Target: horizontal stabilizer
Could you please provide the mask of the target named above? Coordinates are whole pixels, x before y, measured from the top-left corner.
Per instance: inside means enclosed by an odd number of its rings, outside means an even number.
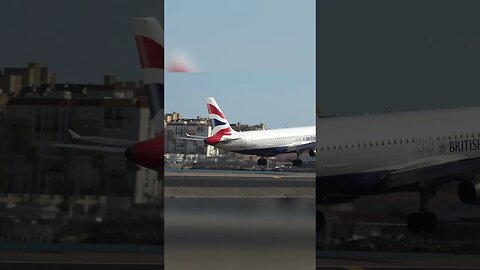
[[[96,143],[105,145],[123,147],[127,147],[132,145],[136,143],[136,141],[127,140],[112,138],[105,137],[89,136],[82,136],[70,129],[68,129],[69,134],[71,135],[72,139],[77,140]]]
[[[190,138],[195,138],[204,139],[207,137],[203,136],[195,135],[191,135],[187,133],[185,133],[186,136]]]

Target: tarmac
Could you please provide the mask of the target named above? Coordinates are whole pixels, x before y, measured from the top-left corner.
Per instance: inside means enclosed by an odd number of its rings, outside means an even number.
[[[183,170],[165,171],[165,197],[168,198],[311,198],[315,196],[315,173],[291,172],[275,172],[211,171]]]
[[[8,252],[2,251],[0,254],[0,269],[14,269],[18,270],[27,269],[87,269],[91,270],[100,269],[104,270],[115,269],[164,269],[163,255],[159,254],[125,253],[97,253],[99,252],[63,253],[21,252]],[[316,269],[480,269],[480,260],[478,255],[442,254],[418,253],[399,253],[332,251],[317,251],[316,264]],[[252,269],[259,269],[259,266],[253,266]],[[218,269],[222,269],[222,265],[218,265]],[[224,269],[230,269],[227,264]]]

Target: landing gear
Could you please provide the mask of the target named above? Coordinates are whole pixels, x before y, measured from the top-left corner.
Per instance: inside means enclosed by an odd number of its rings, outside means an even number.
[[[302,161],[299,157],[300,153],[297,152],[296,155],[297,153],[297,158],[293,160],[293,166],[301,166],[303,162]]]
[[[422,232],[428,233],[432,233],[436,230],[437,226],[437,219],[436,215],[432,212],[427,212],[426,208],[428,201],[436,195],[436,186],[421,186],[419,190],[420,192],[420,207],[419,212],[413,212],[408,215],[407,220],[407,229],[413,233],[418,233]]]
[[[261,158],[257,160],[257,165],[262,166],[266,166],[267,164],[267,160],[265,158]]]
[[[294,159],[293,162],[293,166],[301,166],[302,164],[302,160],[297,158],[298,159]]]
[[[315,150],[311,149],[310,148],[309,152],[308,152],[310,157],[315,157],[316,155],[316,154]]]

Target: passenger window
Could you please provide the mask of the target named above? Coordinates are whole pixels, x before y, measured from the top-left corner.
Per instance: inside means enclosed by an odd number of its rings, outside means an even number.
[[[384,141],[382,141],[381,144],[382,146],[385,145]]]
[[[378,141],[375,142],[376,146],[380,145],[379,144]]]
[[[342,146],[340,144],[339,146],[339,150],[342,150]]]
[[[393,140],[393,144],[396,144],[396,140],[397,139]]]
[[[408,137],[406,140],[407,145],[409,142]]]
[[[369,144],[371,148],[373,145],[373,143],[371,142]]]
[[[437,141],[440,141],[440,137],[438,135],[437,137]]]
[[[402,139],[400,139],[399,142],[401,145],[403,143]]]
[[[391,144],[389,139],[387,142],[388,146],[389,145]]]

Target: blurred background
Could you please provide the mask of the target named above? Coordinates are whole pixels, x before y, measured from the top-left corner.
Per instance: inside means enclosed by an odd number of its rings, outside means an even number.
[[[72,138],[67,129],[71,129],[84,136],[99,136],[136,141],[145,140],[153,136],[148,107],[143,87],[132,22],[134,17],[154,16],[163,24],[163,1],[60,1],[54,0],[40,1],[3,1],[0,13],[0,27],[3,37],[0,52],[0,155],[0,245],[6,249],[19,242],[32,247],[32,243],[53,244],[128,244],[161,246],[163,242],[162,189],[157,173],[126,161],[123,152],[113,153],[51,147],[53,143],[72,143]],[[69,245],[61,245],[61,250],[68,250]]]
[[[476,12],[480,7],[480,3],[473,1],[382,1],[373,0],[361,1],[335,1],[323,0],[317,2],[317,116],[321,117],[446,108],[480,105],[480,98],[478,74],[480,74],[480,34],[478,30],[480,19]],[[437,213],[440,222],[438,232],[431,234],[412,234],[407,231],[405,221],[408,213],[417,209],[419,204],[419,194],[415,192],[363,197],[351,203],[316,207],[326,213],[327,227],[317,234],[317,250],[330,250],[455,253],[460,254],[478,254],[480,250],[480,206],[463,204],[457,197],[457,183],[450,183],[439,188],[438,195],[429,202],[429,209]]]
[[[315,242],[314,199],[267,199],[263,198],[251,199],[204,199],[166,199],[165,208],[165,267],[171,269],[315,269]]]

